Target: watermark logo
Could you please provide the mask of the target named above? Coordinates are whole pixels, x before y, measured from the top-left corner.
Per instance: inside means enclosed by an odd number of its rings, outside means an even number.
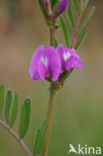
[[[78,144],[76,148],[71,144],[70,143],[69,148],[68,154],[72,153],[79,154],[84,154],[82,155],[87,154],[91,154],[89,155],[93,154],[100,155],[102,154],[102,150],[101,147],[90,147],[86,145],[82,146],[79,144]]]

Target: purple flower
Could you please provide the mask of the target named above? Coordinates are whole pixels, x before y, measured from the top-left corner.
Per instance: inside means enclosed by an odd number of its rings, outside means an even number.
[[[57,50],[58,53],[60,58],[61,64],[61,72],[64,72],[65,68],[66,69],[69,71],[71,68],[78,69],[82,68],[82,62],[80,58],[76,52],[75,49],[71,48],[73,49],[69,49],[65,46],[61,45],[59,45],[56,50]]]
[[[52,81],[56,81],[57,80],[60,73],[61,63],[60,65],[60,61],[57,51],[56,53],[56,49],[55,49],[51,46],[45,47],[43,46],[39,46],[35,52],[32,58],[29,71],[30,74],[33,79],[36,80],[40,78],[43,80],[45,80],[46,77],[51,77]]]
[[[60,15],[63,11],[67,12],[68,8],[68,6],[69,0],[61,0],[58,6],[54,11],[51,17],[52,20],[56,19],[59,15],[60,17]]]
[[[61,1],[57,9],[57,12],[60,13],[64,11],[67,12],[68,6],[68,4],[69,0],[61,0]]]

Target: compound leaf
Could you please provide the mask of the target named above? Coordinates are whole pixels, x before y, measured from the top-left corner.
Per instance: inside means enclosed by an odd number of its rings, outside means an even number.
[[[84,1],[80,14],[82,17],[82,13],[83,14],[86,7],[89,1],[90,0],[84,0]]]
[[[60,22],[62,31],[64,38],[66,46],[69,47],[70,46],[69,39],[67,26],[65,21],[63,17],[61,15],[60,17]]]
[[[80,45],[87,35],[89,30],[87,29],[84,30],[84,31],[80,36],[76,44],[75,45],[75,49],[77,50]]]
[[[84,19],[81,24],[78,30],[77,34],[79,34],[88,22],[95,10],[95,7],[92,7],[92,8],[88,14]]]
[[[78,11],[79,7],[79,5],[78,0],[71,0],[72,3],[76,11]]]

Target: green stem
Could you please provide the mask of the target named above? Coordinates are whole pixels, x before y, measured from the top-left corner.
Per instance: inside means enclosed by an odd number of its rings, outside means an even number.
[[[50,45],[53,46],[54,46],[55,33],[55,25],[54,22],[50,29]]]
[[[41,156],[46,156],[48,146],[49,140],[50,131],[52,118],[54,105],[55,101],[56,94],[54,92],[52,88],[50,91],[49,104],[48,112],[47,119],[47,123],[45,132],[45,136],[43,145],[42,154]],[[51,83],[51,89],[52,87],[53,83],[52,85]]]
[[[53,110],[55,101],[56,93],[55,94],[53,87],[54,89],[55,83],[51,82],[51,87],[50,85],[51,90],[50,90],[49,105],[47,117],[47,123],[46,127],[44,140],[43,145],[42,153],[41,156],[46,156],[48,147],[50,133],[52,118],[53,114]],[[54,25],[51,29],[50,27],[50,45],[53,46],[54,44],[54,40],[55,30]]]

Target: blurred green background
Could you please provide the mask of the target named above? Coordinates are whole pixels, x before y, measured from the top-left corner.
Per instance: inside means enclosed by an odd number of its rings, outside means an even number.
[[[69,79],[65,84],[65,88],[60,91],[57,96],[56,101],[52,125],[51,134],[48,152],[48,156],[68,156],[69,144],[73,144],[76,148],[78,144],[92,146],[99,146],[103,148],[103,0],[91,0],[88,6],[88,10],[92,5],[96,5],[96,11],[88,25],[90,27],[90,31],[88,36],[85,41],[82,45],[78,50],[78,52],[83,61],[83,66],[82,70],[75,70]],[[28,73],[30,61],[34,51],[39,45],[49,45],[49,32],[47,27],[42,16],[38,6],[35,0],[0,0],[0,83],[4,84],[5,92],[9,88],[18,93],[19,97],[19,109],[23,102],[25,97],[30,97],[32,101],[32,107],[30,127],[28,132],[24,140],[31,150],[33,144],[35,131],[41,124],[45,118],[47,113],[48,105],[48,97],[49,93],[45,89],[49,84],[40,80],[36,81],[32,80]],[[26,156],[25,152],[22,148],[14,139],[11,135],[0,126],[0,156]],[[63,42],[60,31],[59,29],[57,32],[57,37],[60,41],[63,45]],[[15,126],[13,127],[14,131],[18,132],[18,118],[17,118]],[[4,113],[1,114],[0,119],[4,120]],[[72,156],[74,154],[69,154]]]

